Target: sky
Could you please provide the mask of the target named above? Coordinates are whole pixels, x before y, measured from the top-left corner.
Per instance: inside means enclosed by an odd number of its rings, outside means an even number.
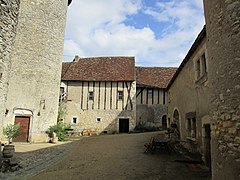
[[[180,65],[198,34],[202,29],[205,23],[202,0],[73,0],[71,4],[68,8],[64,47],[64,61],[72,61],[75,55],[82,57],[115,56],[135,56],[136,66],[172,67],[176,67]]]

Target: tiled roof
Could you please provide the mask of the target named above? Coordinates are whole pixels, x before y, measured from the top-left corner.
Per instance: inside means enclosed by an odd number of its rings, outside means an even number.
[[[177,69],[178,68],[170,67],[136,67],[136,75],[137,79],[136,79],[138,88],[139,87],[153,87],[162,88],[166,88],[168,84],[173,76]]]
[[[135,79],[135,58],[133,57],[95,57],[91,58],[80,58],[79,61],[75,62],[64,62],[62,65],[62,74],[61,79],[63,80],[74,81],[134,81]]]

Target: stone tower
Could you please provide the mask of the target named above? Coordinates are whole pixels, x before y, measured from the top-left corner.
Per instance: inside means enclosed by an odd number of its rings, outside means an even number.
[[[15,39],[16,34],[16,30],[18,19],[19,8],[20,2],[19,0],[4,1],[0,0],[0,9],[1,17],[0,24],[1,28],[0,39],[0,127],[2,127],[2,121],[4,117],[6,111],[5,110],[5,106],[7,95],[9,76],[11,65],[10,57]],[[2,133],[2,128],[0,128],[0,138]]]
[[[34,142],[45,141],[47,140],[47,136],[45,132],[49,126],[56,124],[58,109],[58,100],[60,85],[60,78],[65,28],[67,7],[71,0],[50,0],[46,1],[34,0],[20,0],[20,7],[15,41],[10,58],[11,66],[7,98],[4,112],[3,125],[4,126],[11,123],[18,123],[23,124],[24,128],[23,136],[18,140],[23,142],[27,141]]]
[[[212,142],[212,173],[213,179],[239,179],[240,175],[240,0],[204,0],[205,15],[206,21],[207,42],[209,73],[208,75],[211,95],[210,102],[211,127],[212,133],[211,132]]]

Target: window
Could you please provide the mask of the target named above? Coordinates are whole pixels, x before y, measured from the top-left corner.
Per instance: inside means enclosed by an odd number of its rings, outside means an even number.
[[[196,79],[198,80],[200,77],[201,72],[200,69],[200,60],[197,60],[196,65]]]
[[[101,118],[97,118],[96,121],[97,122],[101,122]]]
[[[59,101],[60,102],[64,101],[64,100],[66,97],[66,93],[64,91],[64,87],[60,87]]]
[[[204,75],[207,71],[206,59],[205,52],[202,56],[202,60],[201,58],[202,62],[202,74]]]
[[[77,117],[73,117],[72,120],[72,124],[77,124]]]
[[[117,96],[118,100],[123,100],[123,91],[118,91],[118,92]]]
[[[196,138],[196,118],[195,117],[193,118],[188,118],[187,121],[187,128],[188,136],[192,138]]]
[[[204,52],[199,59],[195,62],[195,67],[196,81],[201,84],[202,83],[206,81],[207,79],[207,62],[206,55]]]
[[[3,73],[3,69],[0,65],[0,81],[2,79]]]
[[[148,98],[153,98],[153,89],[149,89],[147,90],[148,96]]]
[[[92,100],[93,102],[94,98],[94,93],[93,92],[89,92],[89,96],[88,94],[89,100]]]

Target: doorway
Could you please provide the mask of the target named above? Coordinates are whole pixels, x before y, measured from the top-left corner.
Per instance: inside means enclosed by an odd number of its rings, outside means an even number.
[[[206,166],[209,167],[210,171],[211,169],[211,131],[210,124],[205,124],[204,127],[205,131],[204,144],[204,154]]]
[[[20,124],[20,132],[19,136],[18,136],[12,140],[15,142],[28,142],[29,134],[29,133],[30,117],[18,116],[16,116],[15,119],[15,124]]]
[[[162,129],[165,130],[167,129],[167,116],[165,114],[162,118]]]
[[[128,133],[129,131],[129,119],[127,118],[122,118],[120,119],[119,120],[119,133]]]

